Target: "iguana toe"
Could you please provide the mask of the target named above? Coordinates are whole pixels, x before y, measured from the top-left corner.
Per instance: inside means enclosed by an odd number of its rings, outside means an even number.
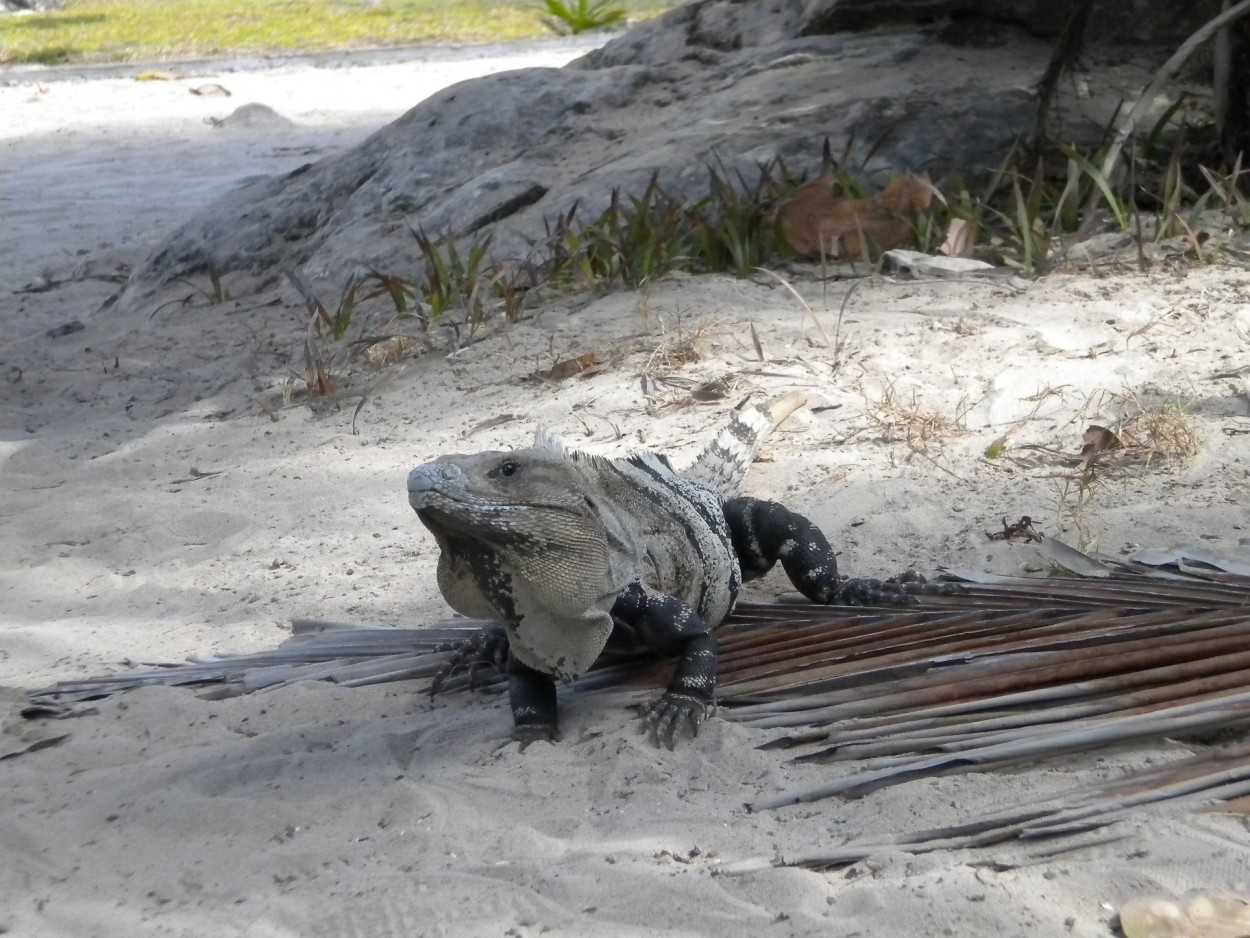
[[[453,655],[436,673],[431,684],[430,693],[431,698],[444,690],[452,676],[463,667],[467,667],[471,689],[476,687],[478,669],[492,668],[502,673],[507,665],[509,644],[505,628],[497,626],[489,626],[474,633],[471,637],[452,647],[441,647],[435,650],[454,650]]]
[[[556,724],[536,723],[530,724],[516,724],[513,729],[512,739],[519,743],[519,751],[523,752],[531,743],[540,741],[557,742],[561,740],[561,735]]]
[[[670,750],[674,749],[678,733],[682,726],[689,727],[691,737],[697,736],[699,727],[708,714],[708,702],[696,696],[669,691],[641,710],[641,733],[652,733],[657,745],[663,743]]]
[[[884,580],[864,578],[850,579],[840,583],[835,602],[847,605],[881,605],[904,606],[917,604],[921,596],[939,596],[956,595],[965,591],[958,583],[931,583],[921,574],[913,570],[908,570],[903,573]]]

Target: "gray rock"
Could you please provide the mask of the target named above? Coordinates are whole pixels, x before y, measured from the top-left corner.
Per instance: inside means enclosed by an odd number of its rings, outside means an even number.
[[[918,276],[955,277],[995,270],[994,266],[979,259],[926,254],[917,251],[901,249],[884,252],[883,258],[888,269],[905,270]]]
[[[222,119],[208,118],[208,122],[217,128],[227,130],[248,131],[286,129],[294,126],[293,122],[266,105],[259,103],[250,103],[236,108],[231,114]]]
[[[823,5],[808,18],[805,30],[809,33],[828,33],[876,28],[886,24],[923,24],[948,20],[956,33],[967,20],[982,21],[973,28],[980,29],[986,23],[1015,24],[1040,37],[1050,38],[1060,35],[1075,4],[1054,0],[837,0]],[[1176,43],[1220,12],[1220,0],[1196,0],[1186,3],[1175,3],[1168,0],[1117,0],[1110,2],[1095,0],[1090,15],[1088,35],[1091,41],[1113,41],[1117,43]]]
[[[208,266],[276,281],[283,268],[302,267],[306,277],[340,284],[361,265],[411,276],[421,265],[409,227],[437,236],[464,236],[492,226],[494,252],[503,259],[524,257],[546,221],[578,204],[581,218],[593,218],[607,205],[613,189],[640,194],[654,172],[667,193],[697,198],[705,194],[709,159],[753,178],[758,165],[779,156],[793,172],[815,173],[826,138],[835,154],[847,154],[848,167],[877,183],[904,171],[926,171],[937,181],[953,173],[970,180],[988,176],[1033,122],[1033,87],[1045,67],[1052,45],[1025,32],[1020,23],[1042,30],[1042,4],[1031,2],[807,2],[703,0],[641,25],[563,69],[530,69],[497,74],[459,84],[433,96],[347,153],[238,189],[185,224],[136,270],[120,306],[140,302],[163,284]],[[1096,147],[1123,91],[1093,83],[1094,99],[1068,102],[1052,125],[1056,138]],[[868,33],[844,31],[875,17],[933,18],[938,7],[981,16],[961,32],[948,24],[900,26]]]

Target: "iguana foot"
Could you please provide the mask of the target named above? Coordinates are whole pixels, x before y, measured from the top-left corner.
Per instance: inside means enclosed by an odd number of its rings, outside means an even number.
[[[884,580],[865,578],[848,579],[839,585],[835,603],[846,605],[884,605],[903,606],[916,604],[921,596],[935,596],[954,595],[964,592],[963,588],[957,583],[931,583],[921,574],[913,570],[908,570],[903,573]]]
[[[670,750],[674,749],[678,731],[683,726],[689,727],[691,737],[697,736],[699,727],[709,713],[709,702],[695,695],[669,691],[652,703],[640,708],[641,725],[639,733],[652,733],[657,744],[663,743]]]
[[[507,664],[510,700],[514,723],[513,739],[520,743],[520,751],[524,751],[530,743],[541,740],[555,742],[561,738],[558,728],[556,689],[554,680],[551,676],[526,666],[517,657],[511,657]]]
[[[514,726],[512,733],[512,739],[519,743],[519,751],[523,752],[532,743],[540,741],[557,742],[562,738],[557,726],[553,724],[536,723],[532,724],[518,724]]]
[[[431,684],[430,697],[434,696],[443,690],[452,676],[463,667],[468,667],[470,688],[475,688],[478,669],[490,667],[503,674],[508,661],[509,646],[506,630],[501,626],[489,626],[479,630],[469,638],[454,646],[455,652],[446,664],[437,671]],[[439,646],[438,651],[449,650],[449,646]]]

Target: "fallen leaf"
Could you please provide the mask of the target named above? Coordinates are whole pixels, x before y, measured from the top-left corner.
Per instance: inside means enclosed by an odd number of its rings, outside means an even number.
[[[949,223],[946,236],[937,253],[953,257],[966,257],[971,255],[975,240],[975,226],[965,219],[953,218]]]
[[[1211,813],[1223,813],[1250,816],[1250,795],[1247,795],[1209,806],[1205,810]]]
[[[913,234],[912,214],[930,206],[935,193],[933,185],[925,179],[907,176],[893,180],[876,196],[865,199],[835,198],[829,190],[836,176],[827,174],[801,186],[778,208],[778,219],[784,238],[797,255],[812,258],[831,258],[852,259],[864,256],[872,249],[879,252],[903,246],[911,241]]]
[[[546,380],[555,381],[560,381],[582,373],[601,362],[597,353],[587,353],[577,357],[558,362],[548,369],[534,373],[536,377]]]
[[[1023,540],[1027,543],[1042,542],[1044,538],[1033,526],[1033,521],[1030,516],[1024,515],[1016,522],[1012,524],[1007,524],[1005,516],[1002,520],[1002,531],[996,532],[986,532],[988,539],[1010,541],[1018,538]]]
[[[37,721],[39,711],[33,708],[25,691],[16,688],[0,687],[0,760],[13,757],[58,743],[68,737],[68,732]]]
[[[1079,456],[1087,460],[1096,456],[1103,452],[1123,448],[1123,444],[1115,432],[1107,428],[1096,425],[1089,425],[1083,436],[1083,445]]]
[[[758,361],[762,362],[767,361],[756,328],[754,321],[750,323],[750,334],[757,357]]]
[[[1006,436],[1001,436],[994,441],[987,447],[983,453],[984,458],[988,460],[994,460],[1003,454],[1006,450],[1008,442]]]
[[[692,390],[690,396],[692,400],[700,402],[707,402],[722,400],[728,396],[732,388],[732,383],[728,378],[722,377],[704,382]]]

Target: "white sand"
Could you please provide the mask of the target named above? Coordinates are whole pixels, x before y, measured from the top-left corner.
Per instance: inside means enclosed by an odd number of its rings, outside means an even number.
[[[840,365],[785,290],[716,277],[670,279],[648,293],[561,304],[454,357],[423,356],[368,401],[351,431],[360,384],[336,406],[265,411],[300,365],[303,312],[288,290],[277,307],[247,299],[210,308],[192,286],[169,291],[194,303],[126,314],[96,311],[119,284],[99,279],[135,262],[183,217],[248,176],[286,171],[350,145],[447,82],[512,64],[506,57],[346,68],[280,67],[143,83],[127,79],[19,81],[0,87],[0,288],[3,337],[0,684],[27,688],[138,663],[277,646],[294,615],[413,626],[447,616],[434,584],[435,547],[405,503],[406,470],[440,453],[522,444],[543,424],[599,451],[646,445],[687,456],[722,422],[727,403],[650,414],[639,385],[649,346],[709,319],[699,361],[666,370],[676,382],[739,374],[741,391],[807,390],[814,402],[773,438],[748,487],[810,514],[838,544],[845,572],[878,575],[942,564],[1012,572],[1041,565],[1031,548],[988,541],[984,533],[1028,513],[1044,531],[1106,551],[1187,542],[1250,553],[1250,273],[1162,260],[1148,275],[1109,261],[1014,290],[980,283],[865,282],[847,304]],[[0,930],[19,936],[603,935],[1107,936],[1114,907],[1134,896],[1250,882],[1250,838],[1240,817],[1170,813],[1121,824],[1119,842],[1034,861],[1027,846],[916,856],[891,850],[836,873],[781,869],[740,876],[716,875],[723,862],[798,853],[951,823],[1198,749],[1180,741],[1116,750],[1011,772],[916,782],[869,796],[750,816],[743,802],[851,768],[791,765],[754,747],[774,736],[717,719],[673,754],[636,736],[627,692],[563,700],[561,745],[501,746],[511,724],[504,701],[458,694],[432,704],[412,685],[354,690],[314,685],[216,703],[167,688],[132,693],[60,725],[65,742],[0,762]],[[1072,523],[1059,524],[1064,462],[1031,444],[1075,454],[1086,423],[1114,420],[1120,407],[1100,391],[1185,401],[1203,438],[1197,458],[1108,480]],[[890,387],[897,400],[958,422],[922,444],[872,418]],[[587,352],[619,356],[606,372],[552,386],[522,380],[554,359]],[[279,131],[214,129],[203,121],[261,101],[297,124]],[[831,336],[846,286],[800,286]],[[234,97],[196,98],[189,87],[221,82]],[[990,463],[979,454],[1009,432],[1008,454]],[[768,361],[757,361],[746,322],[755,322]],[[568,50],[524,57],[523,64],[557,64]],[[785,577],[771,576],[755,598],[786,589]],[[77,320],[85,329],[54,339],[47,330]],[[517,419],[475,433],[472,428],[505,413]]]

